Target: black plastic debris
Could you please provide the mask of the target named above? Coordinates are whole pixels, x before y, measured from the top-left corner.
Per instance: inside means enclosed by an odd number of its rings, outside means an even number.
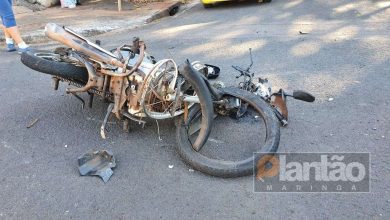
[[[220,72],[220,68],[216,66],[208,64],[204,64],[199,61],[196,61],[192,63],[193,68],[200,72],[201,73],[209,79],[215,79],[219,76]]]
[[[92,175],[99,176],[104,180],[102,181],[107,182],[110,178],[112,176],[113,172],[111,168],[114,168],[116,165],[115,159],[112,153],[112,152],[105,150],[101,150],[97,151],[90,151],[78,158],[78,162],[80,175],[84,176],[87,175]]]

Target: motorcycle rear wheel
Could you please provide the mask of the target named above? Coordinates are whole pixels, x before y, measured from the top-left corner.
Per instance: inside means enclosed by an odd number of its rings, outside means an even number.
[[[32,51],[23,52],[21,55],[21,62],[28,67],[39,72],[45,73],[54,76],[62,77],[63,78],[76,80],[82,82],[87,82],[88,78],[88,73],[85,67],[78,66],[73,63],[68,62],[61,59],[61,55],[54,51],[30,50]]]

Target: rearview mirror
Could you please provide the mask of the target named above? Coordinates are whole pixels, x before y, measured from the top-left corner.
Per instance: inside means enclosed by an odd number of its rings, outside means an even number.
[[[308,102],[313,102],[315,101],[315,97],[309,93],[301,90],[297,90],[293,91],[293,97],[296,99]]]

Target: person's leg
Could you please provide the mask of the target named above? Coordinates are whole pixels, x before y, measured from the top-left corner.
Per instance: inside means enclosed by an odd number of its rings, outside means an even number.
[[[25,42],[23,40],[21,37],[18,29],[17,26],[15,26],[13,27],[6,28],[7,34],[9,34],[12,38],[18,45]]]
[[[18,44],[19,48],[23,50],[24,49],[28,47],[22,39],[20,35],[19,31],[16,25],[16,21],[12,9],[12,1],[6,0],[0,0],[2,7],[0,7],[0,15],[2,19],[2,21],[5,27],[5,34],[7,34],[12,37],[13,40]]]
[[[9,34],[7,30],[4,25],[0,25],[1,28],[4,33],[6,42],[7,50],[9,52],[17,51],[16,50],[15,45],[13,40],[11,36]]]
[[[0,25],[3,32],[4,32],[5,38],[11,38],[11,34],[10,36],[7,30],[4,25]]]

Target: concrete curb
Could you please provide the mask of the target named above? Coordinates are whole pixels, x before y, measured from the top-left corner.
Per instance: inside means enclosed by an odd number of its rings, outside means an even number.
[[[147,20],[146,18],[146,23],[149,23],[155,21],[155,20],[163,18],[163,17],[172,16],[178,12],[180,7],[182,3],[183,2],[177,1],[176,2],[172,2],[172,3],[167,5],[166,8],[159,11],[150,16]]]
[[[121,29],[121,30],[125,30],[132,29],[139,26],[150,23],[154,21],[171,15],[170,13],[174,12],[178,12],[180,6],[183,3],[179,1],[174,1],[176,2],[169,3],[161,10],[151,15],[147,16],[141,17],[133,22],[129,23],[130,22],[123,22],[122,25],[110,26],[112,25],[106,25],[99,28],[95,25],[89,25],[89,27],[82,26],[78,27],[72,27],[73,30],[84,36],[88,37],[95,36],[109,32]],[[45,36],[43,28],[42,30],[39,30],[22,35],[22,37],[26,43],[31,44],[36,43],[40,43],[48,41],[48,38]],[[5,41],[4,35],[0,34],[0,42]],[[173,11],[176,10],[178,11]]]

